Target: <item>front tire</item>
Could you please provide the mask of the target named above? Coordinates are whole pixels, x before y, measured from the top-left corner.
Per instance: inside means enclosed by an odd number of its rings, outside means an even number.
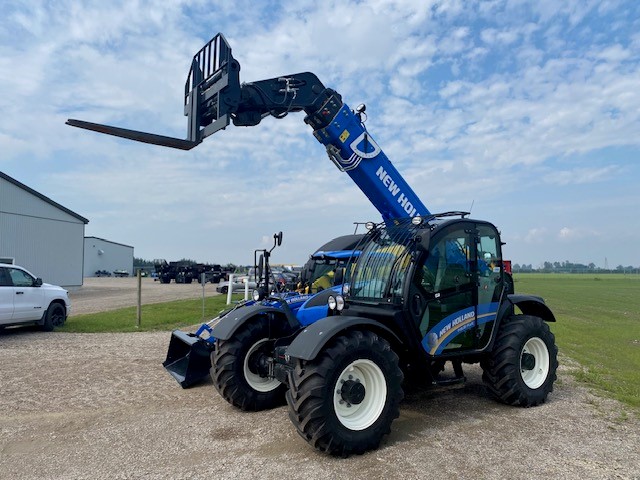
[[[231,339],[225,341],[221,340],[216,341],[215,348],[211,355],[211,368],[210,373],[215,387],[222,397],[231,404],[245,411],[257,411],[273,408],[284,404],[286,387],[277,380],[266,376],[261,372],[260,361],[260,355],[272,355],[269,337],[273,338],[276,333],[271,325],[266,321],[257,320],[246,324],[239,329]]]
[[[493,350],[488,359],[481,363],[483,370],[483,380],[495,398],[506,404],[527,407],[538,405],[546,401],[548,395],[553,389],[558,364],[555,337],[545,322],[537,316],[519,315],[511,318],[501,325]]]
[[[299,360],[297,367],[289,375],[289,389],[286,396],[289,407],[289,417],[300,435],[314,447],[324,452],[345,457],[353,453],[360,454],[377,448],[383,436],[389,433],[391,424],[399,415],[399,404],[403,396],[401,385],[404,376],[398,365],[398,358],[386,340],[369,331],[352,331],[336,338],[312,361]]]
[[[44,321],[42,328],[43,331],[53,331],[55,328],[63,326],[66,318],[66,314],[65,309],[60,303],[53,303],[49,305],[49,306],[45,314]]]

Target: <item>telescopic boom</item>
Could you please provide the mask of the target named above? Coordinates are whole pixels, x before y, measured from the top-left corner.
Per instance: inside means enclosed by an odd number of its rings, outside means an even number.
[[[331,88],[326,88],[313,73],[305,72],[242,84],[239,79],[240,65],[234,58],[230,47],[222,34],[216,34],[193,58],[185,85],[184,112],[188,119],[187,139],[182,139],[71,119],[65,123],[73,126],[141,142],[190,151],[207,137],[225,128],[232,122],[236,126],[254,126],[267,116],[282,118],[291,112],[305,111],[304,121],[313,128],[315,138],[325,146],[328,156],[340,171],[346,172],[382,215],[384,221],[399,218],[431,214],[413,191],[366,129],[362,117],[364,105],[353,111],[342,100],[341,95]]]

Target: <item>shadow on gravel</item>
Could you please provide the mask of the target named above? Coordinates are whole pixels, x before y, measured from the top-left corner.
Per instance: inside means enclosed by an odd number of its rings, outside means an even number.
[[[20,326],[0,327],[0,337],[5,336],[9,337],[9,336],[13,337],[24,336],[36,333],[48,334],[53,332],[43,332],[41,327],[36,325],[29,325],[27,326]]]
[[[416,437],[432,436],[439,431],[450,431],[464,420],[462,424],[469,425],[469,419],[474,423],[482,423],[493,419],[504,418],[505,413],[518,409],[496,402],[482,382],[480,373],[470,368],[473,372],[467,375],[468,379],[465,383],[453,386],[442,387],[438,386],[430,387],[411,387],[400,405],[400,417],[393,422],[390,435],[383,442],[389,446],[414,441]]]

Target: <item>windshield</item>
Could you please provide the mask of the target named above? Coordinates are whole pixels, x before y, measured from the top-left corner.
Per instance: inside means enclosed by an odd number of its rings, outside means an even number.
[[[401,299],[404,280],[410,263],[411,255],[410,245],[416,231],[415,227],[404,225],[387,228],[383,226],[368,236],[351,279],[351,296],[355,299],[366,299],[371,300],[390,299],[394,300]]]

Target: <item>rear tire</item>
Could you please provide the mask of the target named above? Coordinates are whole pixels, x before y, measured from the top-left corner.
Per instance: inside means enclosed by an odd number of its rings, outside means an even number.
[[[275,334],[273,326],[266,321],[260,320],[246,324],[239,329],[230,340],[216,340],[215,349],[211,355],[211,368],[210,373],[215,387],[222,397],[231,404],[245,411],[256,411],[268,409],[283,405],[285,401],[286,386],[275,379],[261,376],[256,364],[261,353],[272,354],[264,349],[269,346],[269,338]]]
[[[481,363],[483,370],[483,380],[492,394],[500,401],[506,404],[526,407],[535,406],[545,402],[549,393],[553,391],[553,384],[557,377],[557,349],[554,336],[545,322],[539,317],[524,315],[519,315],[510,318],[501,325],[493,350],[489,357]]]
[[[49,306],[45,314],[44,321],[42,328],[43,331],[52,331],[56,328],[63,326],[66,318],[66,314],[65,309],[60,303],[53,303],[49,305]]]
[[[345,457],[353,453],[360,454],[377,448],[383,436],[389,433],[391,424],[399,415],[399,404],[403,396],[401,385],[404,376],[398,365],[398,358],[386,340],[369,331],[352,331],[336,338],[312,361],[299,360],[295,370],[289,373],[289,389],[286,396],[289,407],[289,417],[300,435],[315,448],[331,454]]]

